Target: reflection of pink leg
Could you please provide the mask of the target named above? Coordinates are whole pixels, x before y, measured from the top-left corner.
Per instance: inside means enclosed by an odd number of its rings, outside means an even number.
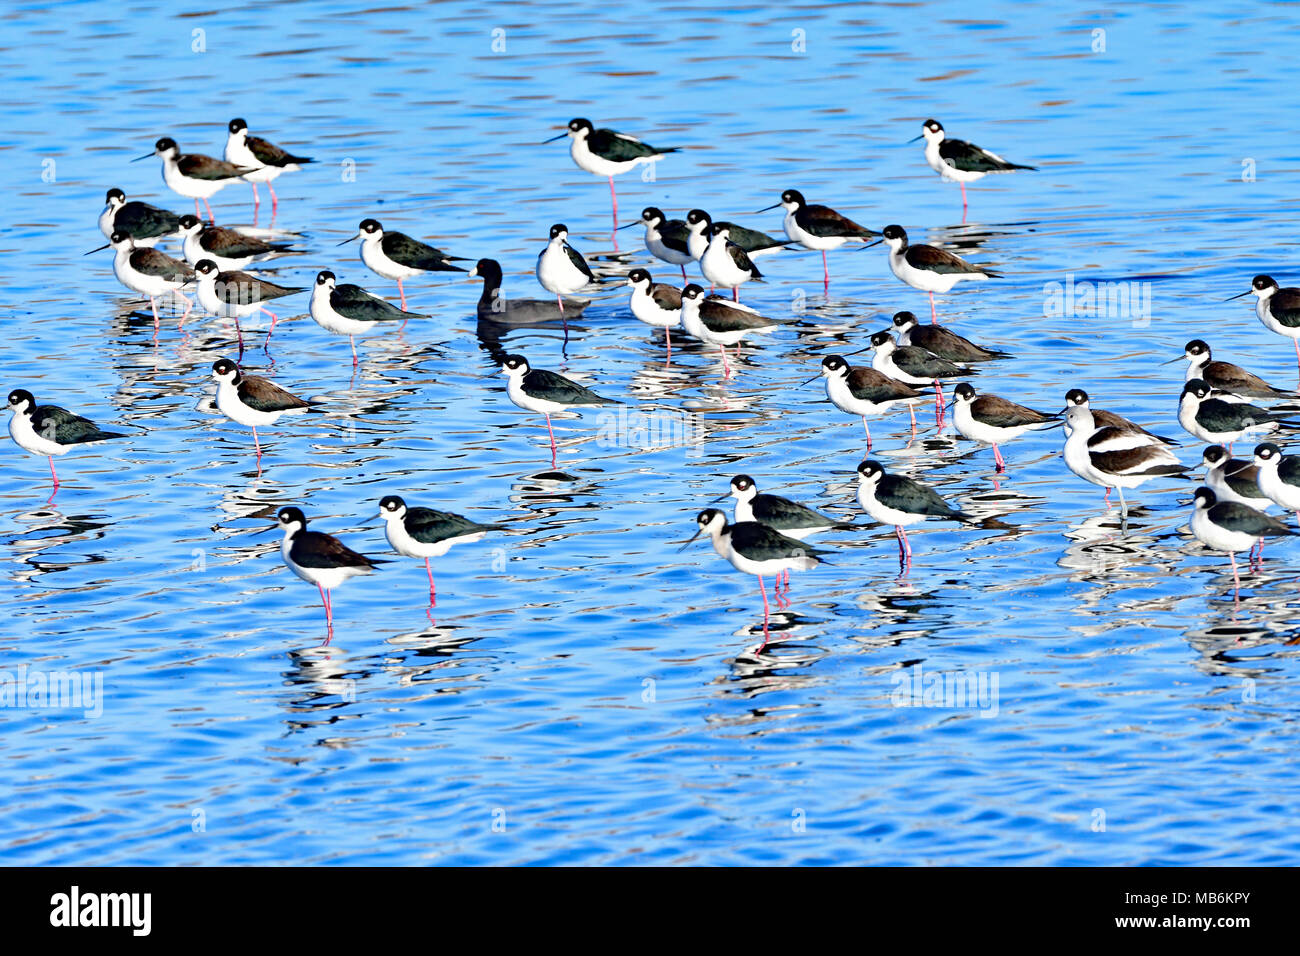
[[[272,322],[267,334],[264,346],[264,350],[268,345],[275,326],[278,320],[278,316],[274,313],[264,308],[260,309],[272,318]]]
[[[262,452],[260,448],[260,442],[256,431],[256,427],[252,427],[252,431],[255,442],[255,449],[258,472],[259,476],[261,473],[260,460],[262,456]]]
[[[1111,489],[1108,485],[1105,489],[1104,503],[1109,509],[1110,505],[1109,497]]]
[[[1234,582],[1234,592],[1238,590],[1240,585],[1239,575],[1237,565],[1235,558],[1235,553],[1229,552],[1233,574]]]

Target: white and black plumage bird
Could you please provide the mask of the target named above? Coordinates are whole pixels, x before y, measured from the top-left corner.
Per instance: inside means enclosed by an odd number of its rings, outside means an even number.
[[[115,187],[107,190],[105,206],[98,217],[98,226],[106,239],[111,239],[113,232],[120,232],[134,240],[137,247],[151,247],[161,240],[176,234],[180,227],[180,217],[169,211],[141,201],[127,201],[125,193],[120,189]]]
[[[197,289],[196,297],[201,308],[210,315],[235,320],[242,355],[243,344],[239,321],[257,311],[265,312],[272,320],[266,339],[268,344],[279,315],[267,308],[266,303],[306,291],[306,287],[284,287],[238,270],[221,271],[211,259],[203,259],[194,266]]]
[[[586,118],[573,118],[567,125],[565,131],[545,141],[549,143],[567,137],[571,138],[570,151],[572,160],[582,170],[609,179],[614,224],[617,229],[617,199],[613,180],[613,176],[629,171],[640,165],[655,162],[672,152],[680,151],[681,147],[658,148],[650,145],[633,136],[606,128],[597,128]]]
[[[281,255],[302,254],[302,250],[294,249],[290,243],[270,242],[230,229],[205,223],[191,213],[181,217],[179,231],[182,238],[182,250],[186,260],[193,264],[205,259],[210,259],[222,270],[240,270],[257,261]]]
[[[724,223],[712,225],[708,244],[699,262],[702,274],[715,287],[732,290],[733,301],[738,301],[738,287],[749,280],[761,281],[763,276],[742,247],[729,239],[730,227]]]
[[[543,288],[555,295],[560,312],[564,313],[563,296],[573,294],[598,281],[585,259],[568,241],[568,228],[562,223],[556,223],[550,229],[548,242],[539,255],[536,266],[536,276]]]
[[[932,321],[938,321],[933,297],[935,293],[946,293],[961,281],[984,281],[990,278],[999,278],[1000,274],[988,269],[974,265],[943,249],[928,244],[910,244],[905,230],[899,225],[887,225],[882,233],[883,241],[889,248],[889,265],[894,275],[906,284],[929,295],[932,312]]]
[[[898,334],[898,344],[902,346],[917,346],[949,362],[972,363],[1011,358],[1011,353],[983,347],[941,325],[936,324],[922,325],[911,311],[900,311],[893,316],[892,323]]]
[[[1190,524],[1193,533],[1205,546],[1229,553],[1233,571],[1235,587],[1240,587],[1235,552],[1253,550],[1257,545],[1261,547],[1265,537],[1293,536],[1297,534],[1277,519],[1242,503],[1218,500],[1214,491],[1207,487],[1201,487],[1195,492],[1193,509]]]
[[[650,206],[643,209],[639,222],[645,226],[644,239],[647,250],[655,257],[663,261],[681,268],[683,282],[687,279],[685,265],[699,258],[692,255],[688,240],[690,235],[686,221],[677,219],[668,219],[662,210],[657,207]],[[634,222],[627,225],[632,226],[638,224]]]
[[[128,437],[122,433],[106,431],[88,419],[55,405],[37,405],[32,392],[19,388],[9,392],[7,403],[12,413],[8,428],[10,436],[17,445],[29,453],[48,457],[55,493],[60,485],[53,459],[81,446]]]
[[[688,248],[693,259],[698,260],[702,258],[709,245],[714,225],[727,228],[729,240],[742,248],[751,260],[786,249],[788,240],[779,239],[758,231],[727,221],[714,222],[707,211],[697,208],[689,211],[686,220]]]
[[[1273,503],[1261,489],[1258,483],[1259,468],[1251,461],[1232,458],[1223,445],[1209,445],[1203,450],[1202,463],[1206,469],[1205,482],[1215,493],[1219,500],[1236,502],[1264,510]]]
[[[274,425],[281,416],[304,414],[320,403],[300,399],[264,377],[244,374],[233,360],[222,358],[213,363],[211,376],[217,383],[216,405],[219,411],[234,422],[251,428],[255,443],[258,473],[261,473],[260,462],[262,455],[256,427]]]
[[[671,345],[670,330],[681,324],[682,294],[680,289],[664,283],[655,283],[648,270],[637,268],[628,273],[627,284],[632,290],[629,303],[632,314],[640,321],[654,328],[664,329],[668,360],[671,360]]]
[[[224,152],[225,160],[238,166],[251,168],[241,178],[252,185],[256,210],[261,205],[256,184],[266,182],[272,198],[272,218],[277,213],[278,200],[271,182],[284,172],[300,170],[302,165],[314,162],[311,158],[291,154],[267,140],[251,135],[244,119],[235,117],[228,124],[228,136]]]
[[[691,282],[682,291],[682,324],[685,331],[707,344],[719,346],[724,367],[724,378],[730,378],[731,372],[726,353],[726,346],[735,345],[739,357],[739,346],[743,339],[754,334],[770,334],[776,330],[780,323],[738,303],[729,303],[717,297],[706,297],[702,287]]]
[[[503,323],[532,323],[563,320],[568,316],[579,316],[592,300],[564,297],[562,310],[556,301],[507,297],[502,293],[503,272],[498,260],[486,258],[480,260],[469,270],[468,277],[482,279],[482,290],[477,307],[477,314],[480,319]]]
[[[730,562],[735,569],[758,578],[764,606],[764,646],[766,646],[770,612],[763,577],[780,575],[791,570],[812,570],[822,561],[819,555],[825,552],[788,536],[760,522],[746,521],[728,525],[724,513],[715,508],[706,508],[696,516],[697,531],[679,550],[683,550],[701,535],[707,533],[716,552]]]
[[[238,180],[253,169],[201,154],[183,154],[174,140],[169,137],[162,137],[156,141],[154,150],[132,161],[137,162],[157,155],[162,161],[162,173],[165,184],[180,195],[193,199],[195,204],[195,216],[199,215],[198,201],[202,199],[210,222],[216,222],[207,199],[226,186]]]
[[[1001,173],[1022,170],[1034,171],[1036,167],[1008,162],[1000,156],[966,141],[947,138],[943,126],[935,119],[928,119],[923,122],[922,133],[910,141],[926,139],[925,158],[929,166],[946,181],[955,181],[961,184],[964,223],[967,209],[966,183],[975,181],[991,173]]]
[[[372,573],[378,564],[387,563],[384,559],[371,558],[351,550],[335,537],[328,534],[306,530],[307,520],[301,509],[293,506],[280,508],[277,514],[278,525],[284,532],[281,547],[282,560],[296,576],[317,586],[327,617],[327,636],[324,644],[328,644],[333,636],[331,592],[352,577]]]
[[[401,308],[406,309],[403,280],[429,272],[465,272],[464,268],[452,264],[457,261],[469,261],[462,257],[452,256],[398,231],[386,231],[380,222],[368,217],[359,223],[357,234],[341,241],[338,246],[361,239],[360,258],[366,266],[380,276],[397,282]]]
[[[907,404],[911,416],[912,436],[916,434],[915,404],[924,398],[923,394],[911,386],[869,367],[851,367],[843,357],[833,354],[822,359],[820,376],[824,378],[827,397],[841,411],[861,417],[866,434],[868,451],[871,451],[872,440],[867,417],[882,415],[898,404]]]
[[[1111,487],[1119,489],[1122,513],[1126,513],[1124,489],[1133,489],[1154,478],[1180,476],[1189,471],[1166,446],[1165,441],[1118,416],[1110,416],[1116,423],[1100,418],[1098,411],[1091,409],[1088,395],[1082,389],[1072,389],[1067,393],[1064,413],[1067,436],[1064,449],[1064,461],[1074,474],[1105,489],[1105,500],[1108,505]]]
[[[132,238],[123,232],[116,231],[111,235],[109,243],[91,250],[86,256],[112,246],[114,250],[114,275],[123,286],[132,291],[149,298],[156,328],[159,321],[156,299],[161,296],[177,295],[185,301],[186,307],[180,321],[182,325],[194,305],[180,290],[195,279],[195,272],[189,264],[150,247],[138,247]]]
[[[858,482],[857,496],[862,507],[875,521],[894,526],[899,545],[900,565],[910,566],[912,553],[904,527],[931,518],[971,523],[977,520],[964,512],[951,506],[932,488],[905,476],[887,474],[881,464],[867,459],[857,466]]]
[[[501,367],[508,380],[507,393],[511,401],[522,409],[543,414],[546,418],[551,446],[553,467],[555,467],[557,450],[550,416],[557,412],[620,403],[616,400],[604,398],[593,391],[552,371],[532,368],[523,355],[507,355]]]
[[[977,395],[970,383],[960,383],[954,390],[953,422],[957,432],[966,438],[992,446],[998,471],[1005,471],[1005,465],[999,446],[1020,436],[1029,431],[1052,427],[1060,424],[1059,416],[1038,411],[991,394]]]
[[[1283,454],[1275,443],[1265,442],[1255,446],[1253,458],[1258,486],[1261,492],[1281,508],[1295,512],[1300,520],[1300,457]]]
[[[1272,433],[1282,425],[1300,428],[1300,423],[1289,421],[1287,413],[1276,413],[1214,390],[1199,378],[1186,381],[1180,397],[1178,419],[1183,428],[1201,440],[1211,443],[1227,445],[1230,451],[1233,442],[1245,436],[1258,433]]]
[[[849,526],[792,500],[775,495],[760,493],[753,479],[747,475],[737,475],[730,480],[730,492],[716,500],[720,501],[729,496],[736,499],[734,518],[736,522],[758,521],[796,540],[802,540],[814,534]]]
[[[879,235],[876,231],[860,225],[842,214],[827,206],[808,203],[798,190],[788,189],[783,191],[779,202],[758,212],[762,212],[779,206],[785,209],[784,229],[790,242],[797,243],[807,249],[821,252],[824,266],[824,286],[829,286],[829,274],[826,251],[839,248],[849,242],[865,242]]]
[[[1202,340],[1196,339],[1185,344],[1184,354],[1162,364],[1171,364],[1185,358],[1188,364],[1184,380],[1200,379],[1213,389],[1230,393],[1241,397],[1274,400],[1300,399],[1300,393],[1272,386],[1258,376],[1235,364],[1214,360],[1210,346]]]
[[[428,573],[430,605],[436,607],[436,591],[430,563],[431,558],[443,556],[456,544],[477,542],[489,532],[505,529],[503,525],[478,523],[455,514],[422,507],[410,507],[400,496],[390,495],[380,500],[380,516],[385,520],[385,534],[391,546],[401,555],[423,559]]]
[[[404,311],[386,300],[370,293],[355,284],[339,284],[333,271],[323,270],[317,275],[309,306],[310,315],[319,326],[331,333],[348,336],[351,346],[353,367],[358,364],[354,337],[359,334],[367,334],[379,328],[383,323],[401,321],[403,329],[410,318],[428,318],[427,314]]]
[[[942,380],[965,376],[971,372],[969,368],[954,363],[938,356],[919,346],[899,346],[889,330],[880,330],[870,337],[870,346],[873,351],[872,367],[887,376],[913,386],[933,384],[935,389],[937,418],[941,421],[944,406]]]
[[[1266,275],[1257,275],[1252,280],[1250,289],[1236,296],[1232,296],[1228,301],[1251,294],[1257,297],[1256,314],[1262,324],[1269,330],[1292,339],[1295,346],[1298,367],[1300,367],[1300,288],[1281,288],[1274,279]]]
[[[1072,405],[1081,405],[1090,412],[1096,428],[1109,427],[1139,438],[1135,443],[1140,444],[1149,442],[1175,446],[1180,444],[1177,440],[1155,434],[1127,418],[1109,410],[1091,407],[1089,396],[1082,389],[1071,389],[1066,396],[1067,408]],[[1064,426],[1067,436],[1072,432],[1071,419],[1067,416]]]

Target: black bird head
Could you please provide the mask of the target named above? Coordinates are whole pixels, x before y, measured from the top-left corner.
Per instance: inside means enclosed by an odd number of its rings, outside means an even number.
[[[691,283],[682,288],[682,296],[684,300],[695,300],[701,298],[704,293],[702,287],[695,283]]]
[[[232,361],[225,358],[221,358],[214,362],[212,369],[212,378],[218,381],[228,381],[233,384],[237,384],[241,376],[237,365]]]
[[[388,495],[381,499],[380,504],[380,514],[386,518],[400,518],[406,513],[407,507],[404,501],[401,497],[393,495]]]
[[[1067,406],[1080,406],[1088,404],[1089,400],[1088,394],[1081,389],[1075,388],[1070,390],[1066,394],[1065,399]]]
[[[873,460],[864,460],[856,468],[860,483],[876,485],[884,474],[884,469],[879,463]]]
[[[642,268],[635,268],[628,273],[627,284],[634,287],[644,284],[648,285],[652,282],[651,274],[646,270]]]
[[[750,497],[757,491],[754,481],[750,476],[742,474],[732,478],[730,484],[733,494],[742,499]]]
[[[902,311],[895,314],[892,320],[894,327],[901,331],[905,331],[909,330],[917,325],[918,321],[915,315],[909,311]]]
[[[277,517],[279,525],[287,530],[291,530],[295,532],[303,530],[306,526],[307,520],[302,510],[295,506],[286,506],[278,510]]]
[[[327,270],[323,270],[318,273],[315,281],[317,286],[324,286],[333,287],[336,282],[336,275],[332,272]]]
[[[1197,510],[1206,510],[1214,506],[1217,500],[1215,493],[1209,488],[1204,486],[1197,489],[1193,497],[1194,505]]]
[[[665,220],[665,214],[657,207],[650,206],[643,209],[640,218],[642,222],[650,225],[654,225]]]
[[[885,343],[894,343],[893,334],[887,330],[882,330],[873,334],[869,340],[871,347],[878,348],[887,344]]]
[[[124,192],[120,188],[114,187],[107,190],[105,202],[108,204],[119,205],[125,203],[126,197]]]
[[[567,238],[569,231],[564,223],[557,223],[552,225],[549,231],[549,238],[552,240],[559,238]]]
[[[8,400],[8,406],[16,411],[23,412],[29,411],[35,407],[35,401],[32,393],[25,389],[15,389],[9,393]]]
[[[1209,345],[1202,340],[1197,339],[1188,342],[1185,346],[1185,356],[1189,358],[1195,358],[1203,356],[1208,360],[1211,354]]]
[[[203,224],[201,220],[193,214],[184,214],[179,220],[182,231],[188,234],[194,232],[200,231]]]
[[[245,120],[241,118],[234,118],[228,122],[228,130],[230,134],[237,134],[243,131],[247,130],[248,126]]]
[[[1275,444],[1271,442],[1265,442],[1260,444],[1255,448],[1254,453],[1255,460],[1259,464],[1265,464],[1274,462],[1280,459],[1282,455],[1281,449]]]
[[[891,245],[891,247],[897,248],[906,245],[908,240],[906,231],[900,226],[895,224],[891,224],[886,226],[882,231],[883,240]]]
[[[1190,395],[1199,400],[1204,399],[1211,394],[1211,389],[1202,379],[1194,378],[1186,382],[1181,395],[1184,398]]]
[[[195,264],[194,269],[195,273],[204,277],[211,276],[215,276],[219,274],[219,270],[215,262],[210,259],[203,259]]]
[[[1216,466],[1223,462],[1227,461],[1229,457],[1227,450],[1221,445],[1211,445],[1206,448],[1203,453],[1203,463],[1211,467]]]
[[[501,266],[497,260],[489,258],[481,258],[469,272],[467,276],[471,278],[480,277],[489,283],[500,285],[503,274]]]
[[[689,225],[703,224],[704,231],[707,232],[712,223],[710,215],[702,209],[691,209],[687,215],[686,220]]]
[[[953,395],[956,402],[963,403],[973,401],[976,395],[975,389],[968,383],[960,383],[954,389]]]
[[[515,354],[510,354],[504,359],[501,366],[504,373],[509,377],[521,376],[527,373],[530,369],[527,359],[521,355]]]

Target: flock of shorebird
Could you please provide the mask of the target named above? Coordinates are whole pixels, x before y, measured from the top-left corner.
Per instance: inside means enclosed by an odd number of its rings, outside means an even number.
[[[1126,515],[1125,489],[1190,471],[1169,448],[1174,442],[1110,411],[1092,408],[1086,392],[1070,389],[1061,412],[1045,413],[974,388],[966,379],[982,363],[1008,359],[1008,353],[982,346],[938,324],[934,294],[999,275],[936,246],[912,243],[901,226],[870,229],[829,207],[808,202],[795,188],[781,192],[784,239],[692,209],[679,221],[650,206],[634,222],[619,225],[614,177],[673,152],[577,117],[554,139],[569,137],[571,157],[581,169],[609,179],[614,230],[641,225],[648,254],[682,271],[682,286],[660,282],[640,266],[616,277],[632,289],[627,307],[636,319],[663,332],[667,363],[672,359],[671,330],[678,328],[719,352],[724,379],[733,375],[727,350],[785,324],[739,301],[740,286],[763,277],[754,260],[793,246],[822,253],[824,285],[830,286],[828,252],[850,244],[887,247],[890,270],[900,281],[929,295],[930,323],[905,310],[869,339],[870,366],[852,366],[844,355],[826,356],[819,367],[830,403],[863,421],[868,455],[873,447],[868,419],[906,406],[916,436],[916,404],[932,398],[941,429],[947,405],[944,383],[958,380],[951,394],[953,427],[959,435],[991,447],[998,473],[1006,469],[1001,446],[1031,431],[1065,426],[1064,461],[1078,477],[1119,493],[1121,516]],[[223,159],[183,152],[169,136],[142,158],[159,157],[166,186],[194,202],[194,213],[181,216],[109,189],[98,226],[114,252],[113,273],[125,287],[149,299],[157,336],[159,298],[183,299],[182,325],[196,306],[204,314],[233,321],[242,360],[244,345],[241,321],[261,311],[271,318],[267,344],[279,318],[267,304],[308,290],[270,282],[243,269],[301,251],[270,232],[217,226],[207,199],[234,181],[253,185],[255,227],[260,183],[266,183],[276,216],[275,178],[311,162],[250,134],[244,119],[231,120]],[[1272,505],[1300,513],[1300,460],[1265,441],[1248,461],[1231,457],[1233,441],[1299,427],[1300,393],[1270,385],[1243,368],[1213,359],[1208,344],[1194,339],[1183,350],[1188,367],[1177,418],[1188,433],[1211,444],[1203,454],[1207,485],[1196,491],[1190,529],[1204,544],[1229,553],[1237,584],[1236,552],[1261,549],[1265,537],[1298,533],[1263,510]],[[367,217],[345,242],[360,241],[360,259],[377,275],[397,283],[400,306],[322,269],[311,290],[309,314],[327,332],[348,336],[356,367],[356,336],[427,315],[407,310],[404,280],[432,272],[460,272],[483,280],[478,317],[506,324],[562,321],[564,328],[591,303],[573,296],[606,281],[570,243],[568,227],[556,223],[536,261],[536,278],[555,300],[506,297],[500,263],[485,257],[466,270],[463,260]],[[825,552],[804,543],[806,537],[846,526],[800,503],[759,492],[751,476],[733,477],[734,522],[714,507],[698,512],[694,538],[707,534],[719,556],[760,581],[766,633],[770,613],[764,577],[774,577],[777,604],[788,600],[789,572],[815,567]],[[925,484],[867,459],[857,467],[859,502],[872,519],[895,528],[903,571],[913,556],[905,528],[927,519],[977,522]],[[379,560],[356,553],[333,536],[309,530],[301,508],[279,509],[283,559],[296,575],[318,587],[332,638],[332,590],[351,577],[372,571]],[[430,559],[500,528],[386,496],[378,505],[393,550],[425,561],[432,605],[437,601]],[[94,442],[125,438],[55,405],[37,405],[31,392],[20,387],[9,393],[10,435],[23,450],[49,457],[55,492],[60,484],[52,457]],[[212,364],[218,411],[252,430],[260,475],[262,451],[256,430],[315,407],[264,377],[246,373],[237,361],[222,357]],[[614,402],[589,388],[512,353],[501,364],[511,402],[546,418],[553,468],[558,464],[551,415]],[[922,125],[926,162],[946,180],[961,183],[963,220],[967,209],[966,184],[990,174],[1032,169],[947,135],[941,123],[929,118]],[[1294,340],[1300,365],[1300,289],[1282,289],[1268,276],[1256,276],[1249,290],[1263,325]],[[153,247],[170,238],[180,240],[181,259]],[[696,263],[703,281],[689,282],[685,266]]]

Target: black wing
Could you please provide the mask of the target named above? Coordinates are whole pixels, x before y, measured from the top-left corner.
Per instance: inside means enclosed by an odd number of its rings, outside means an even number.
[[[246,136],[245,142],[252,154],[264,165],[283,167],[288,165],[310,163],[314,161],[310,158],[291,155],[279,147],[262,138],[251,136]]]
[[[1184,465],[1168,459],[1168,453],[1153,446],[1141,446],[1107,451],[1089,451],[1090,460],[1098,470],[1115,475],[1176,475],[1192,470]],[[1089,447],[1116,436],[1116,430],[1101,429],[1088,440]]]
[[[292,561],[299,566],[313,568],[358,567],[375,567],[376,561],[351,550],[335,537],[319,532],[304,530],[294,535],[289,555]]]
[[[168,211],[143,202],[131,201],[122,206],[113,219],[113,229],[124,233],[136,239],[145,239],[172,234],[177,231],[180,225],[180,217]]]
[[[994,395],[980,395],[972,404],[972,416],[981,422],[996,427],[1008,428],[1040,423],[1050,420],[1053,417]]]
[[[760,561],[787,558],[806,557],[817,563],[817,555],[825,552],[782,534],[777,530],[757,521],[748,521],[731,525],[731,544],[736,551],[751,560]]]
[[[250,408],[263,412],[273,412],[312,407],[312,403],[298,398],[269,380],[258,376],[244,375],[237,384],[237,393],[241,401]]]
[[[1020,169],[1025,170],[1036,170],[1036,167],[1021,165],[1008,162],[997,155],[965,141],[953,139],[944,139],[939,146],[939,156],[958,170],[977,172],[996,172]]]
[[[33,429],[42,437],[62,445],[78,444],[127,437],[123,434],[103,431],[91,421],[58,406],[45,405],[34,408],[31,417]]]
[[[729,229],[729,240],[748,252],[752,253],[766,249],[785,246],[789,240],[777,239],[761,232],[728,222],[714,224]]]
[[[611,129],[594,129],[588,136],[588,145],[592,152],[601,157],[612,162],[623,162],[678,151],[677,147],[661,149],[656,148],[633,138],[622,135]]]
[[[689,228],[683,220],[666,220],[659,225],[658,230],[662,244],[669,249],[684,255],[689,255],[688,239],[689,235]]]
[[[869,238],[879,234],[874,231],[860,225],[826,206],[818,205],[809,205],[801,208],[796,214],[796,220],[799,226],[811,234],[821,237],[846,237]]]
[[[654,302],[661,308],[670,311],[680,309],[682,302],[681,290],[669,284],[655,283],[651,291],[651,296]]]
[[[433,544],[444,540],[492,530],[500,530],[502,526],[480,524],[455,514],[422,507],[409,508],[403,520],[405,530],[416,540],[425,543]]]
[[[355,284],[342,284],[336,286],[330,295],[330,305],[338,314],[357,321],[378,321],[429,317],[425,314],[404,311],[386,300],[371,294]]]
[[[531,396],[561,404],[584,405],[598,405],[618,402],[602,397],[585,387],[549,370],[532,369],[523,377],[522,384],[525,391]]]
[[[774,320],[743,309],[736,309],[726,305],[722,300],[706,299],[700,306],[700,320],[711,332],[720,333],[769,328],[777,324]]]
[[[1278,469],[1279,475],[1284,482],[1289,485],[1300,486],[1300,457],[1287,455],[1282,457]]]
[[[887,401],[893,401],[920,397],[923,393],[870,367],[855,367],[850,371],[847,381],[851,393],[855,398],[876,404]]]
[[[940,274],[984,274],[995,277],[995,273],[973,265],[955,255],[937,247],[921,244],[923,245],[909,245],[903,252],[906,261],[913,267]]]
[[[590,280],[594,282],[596,280],[589,266],[581,254],[565,241],[563,247],[564,251],[571,263],[583,274]]]
[[[753,264],[745,250],[739,245],[732,241],[728,240],[724,248],[737,268],[745,272],[749,272],[755,280],[763,278],[762,274]]]
[[[909,339],[910,343],[923,348],[941,358],[951,361],[968,362],[1011,357],[1010,353],[985,348],[945,328],[931,324],[932,325],[918,325],[910,330]]]
[[[758,494],[749,502],[756,520],[779,531],[790,529],[802,529],[814,527],[831,527],[837,524],[834,520],[801,504],[779,496],[767,494]]]
[[[143,274],[169,279],[193,279],[195,274],[191,266],[185,262],[173,258],[153,248],[138,248],[132,250],[128,260],[133,269]]]
[[[1269,310],[1271,314],[1280,324],[1292,328],[1300,327],[1300,289],[1292,288],[1278,290],[1269,300]]]
[[[232,229],[208,225],[200,235],[200,245],[204,250],[224,258],[239,258],[260,255],[283,250],[287,247],[283,244],[271,244],[253,236],[249,236]]]
[[[220,273],[213,289],[220,300],[228,304],[247,304],[271,300],[306,291],[300,287],[296,288],[284,287],[262,280],[248,273],[240,271],[228,271]]]
[[[253,170],[247,167],[240,167],[228,162],[199,154],[186,154],[178,157],[177,162],[178,168],[182,174],[190,178],[205,180],[218,180],[238,177]]]
[[[462,268],[451,264],[451,260],[461,258],[450,256],[433,247],[399,232],[385,233],[381,241],[382,250],[392,260],[406,266],[427,271],[467,271]]]
[[[1211,397],[1201,403],[1195,415],[1196,421],[1208,431],[1218,433],[1233,432],[1283,418],[1265,409],[1245,403],[1234,403]]]
[[[966,520],[967,516],[947,504],[936,491],[905,476],[886,474],[881,477],[876,489],[876,499],[887,506],[907,513]]]
[[[909,374],[917,377],[934,379],[965,374],[967,370],[920,347],[905,346],[896,348],[892,355],[895,364]]]
[[[1236,502],[1220,501],[1210,508],[1209,517],[1214,523],[1230,530],[1256,536],[1293,535],[1293,531],[1277,519],[1246,505]]]

